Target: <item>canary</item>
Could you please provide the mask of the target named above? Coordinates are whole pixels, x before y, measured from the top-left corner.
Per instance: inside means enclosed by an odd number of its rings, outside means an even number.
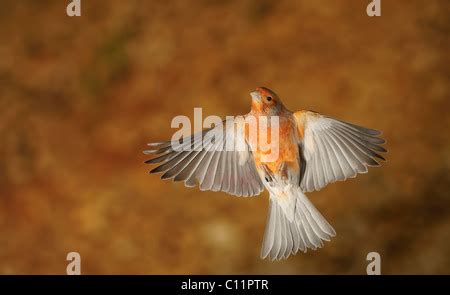
[[[181,146],[189,149],[174,149],[174,140],[149,144],[150,149],[143,152],[155,156],[145,162],[149,164],[159,164],[149,173],[163,173],[161,178],[184,182],[186,186],[191,187],[198,184],[201,190],[223,191],[236,196],[257,196],[266,188],[270,194],[269,201],[268,217],[260,254],[262,259],[268,258],[272,260],[284,259],[299,251],[306,252],[308,248],[315,250],[323,246],[323,241],[328,241],[337,233],[306,196],[305,192],[318,191],[330,183],[355,177],[359,173],[367,173],[368,167],[379,166],[380,160],[386,160],[379,154],[388,151],[382,146],[385,142],[380,131],[356,125],[306,110],[291,112],[285,107],[277,94],[265,87],[259,87],[251,93],[251,111],[245,115],[226,120],[210,129],[206,129],[183,139]],[[265,120],[268,133],[277,133],[270,146],[276,147],[276,157],[267,158],[267,148],[262,149],[260,128],[256,128],[257,136],[252,138],[250,129],[261,120],[245,120],[249,118],[277,118],[275,125],[271,120]],[[236,147],[235,143],[239,140],[244,143],[244,149],[228,149],[224,146]],[[211,140],[219,130],[223,135]],[[211,139],[205,143],[205,138]]]

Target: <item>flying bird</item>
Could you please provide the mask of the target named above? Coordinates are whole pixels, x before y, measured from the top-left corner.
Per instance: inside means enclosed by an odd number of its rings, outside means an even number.
[[[248,114],[225,120],[220,124],[189,136],[181,145],[198,148],[180,150],[173,147],[174,140],[148,144],[151,149],[143,152],[155,156],[144,163],[158,165],[149,173],[164,173],[160,178],[183,182],[188,187],[199,185],[200,190],[223,191],[236,196],[257,196],[266,188],[270,194],[269,201],[268,217],[261,249],[261,258],[275,260],[284,259],[299,251],[306,252],[308,248],[315,250],[323,246],[323,241],[328,241],[337,234],[333,228],[305,195],[306,192],[318,191],[330,183],[355,177],[359,173],[367,173],[368,167],[379,166],[380,160],[385,160],[381,153],[386,152],[380,131],[352,124],[307,110],[292,112],[285,107],[277,94],[265,87],[259,87],[251,93],[251,110]],[[278,118],[277,157],[269,161],[263,157],[268,153],[259,146],[260,141],[250,139],[248,125],[242,126],[250,116],[257,118]],[[222,132],[223,136],[202,146],[201,141],[218,131]],[[245,149],[231,150],[224,148],[227,144],[233,145],[239,140],[243,141]],[[267,120],[267,130],[274,132],[274,126]]]

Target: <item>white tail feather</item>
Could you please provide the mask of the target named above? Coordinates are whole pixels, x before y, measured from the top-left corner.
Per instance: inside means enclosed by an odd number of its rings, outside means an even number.
[[[293,195],[288,196],[295,204],[293,213],[293,217],[289,216],[292,206],[287,206],[282,202],[280,202],[278,197],[271,194],[269,206],[268,218],[261,251],[261,258],[269,257],[272,260],[278,260],[287,257],[292,254],[296,254],[299,250],[305,253],[308,247],[314,250],[323,246],[322,240],[329,241],[331,237],[336,235],[335,231],[332,227],[308,199],[299,188],[294,188],[288,191]]]

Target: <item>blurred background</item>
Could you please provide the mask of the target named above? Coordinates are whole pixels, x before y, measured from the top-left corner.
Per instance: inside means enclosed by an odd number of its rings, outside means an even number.
[[[2,0],[0,6],[0,274],[65,274],[67,252],[76,251],[81,254],[81,272],[88,274],[365,274],[367,252],[380,252],[382,274],[450,274],[450,181],[449,54],[450,6],[448,1],[382,1],[382,16],[369,18],[366,14],[368,0],[274,1],[264,0],[82,1],[81,17],[67,17],[66,10],[67,1],[24,1]],[[151,167],[144,164],[146,143],[169,139],[175,131],[169,127],[175,115],[193,116],[193,107],[203,107],[203,115],[235,115],[249,112],[250,93],[256,86],[266,86],[275,90],[291,110],[309,109],[365,126],[382,130],[388,142],[388,163],[356,178],[331,185],[308,196],[338,232],[337,236],[320,250],[297,255],[281,262],[262,261],[259,257],[268,204],[268,193],[252,198],[236,198],[223,193],[201,192],[147,173]]]

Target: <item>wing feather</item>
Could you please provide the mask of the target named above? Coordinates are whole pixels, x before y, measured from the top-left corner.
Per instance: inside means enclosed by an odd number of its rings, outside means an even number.
[[[316,191],[321,189],[330,183],[343,180],[354,177],[359,173],[366,173],[368,168],[372,166],[380,166],[379,161],[386,159],[380,154],[388,151],[382,146],[386,141],[380,137],[381,133],[380,131],[360,126],[324,116],[314,112],[308,111],[301,111],[294,114],[299,131],[301,152],[305,162],[305,172],[300,182],[300,186],[303,191]],[[312,229],[307,227],[305,230],[310,241],[316,245]],[[302,216],[302,218],[307,218],[307,216]]]
[[[236,119],[225,121],[215,127],[196,133],[185,138],[181,141],[171,141],[147,144],[151,148],[143,153],[155,156],[144,163],[158,165],[149,173],[163,173],[161,179],[172,179],[176,181],[184,181],[186,186],[191,187],[198,183],[201,190],[223,191],[238,196],[252,196],[260,194],[264,187],[256,170],[255,164],[248,144],[245,140],[243,132],[236,134],[236,130],[244,130],[236,128],[236,124],[243,124],[242,116]],[[236,147],[239,138],[247,145],[244,151],[229,151],[225,149],[227,142]],[[179,149],[174,148],[175,143],[179,144]]]

